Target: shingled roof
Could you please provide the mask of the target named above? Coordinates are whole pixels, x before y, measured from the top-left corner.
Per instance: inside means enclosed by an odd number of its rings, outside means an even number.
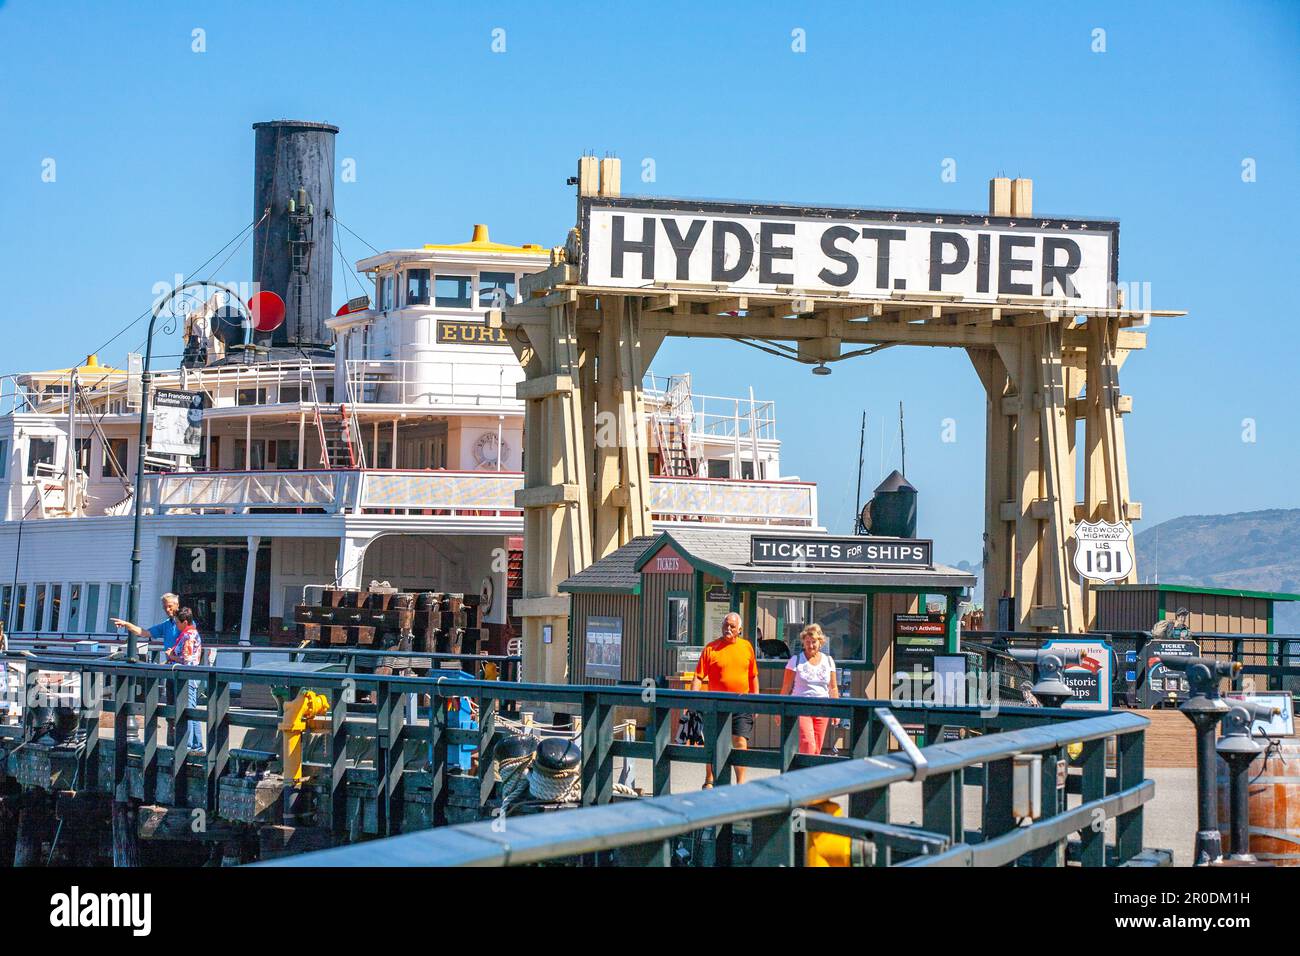
[[[669,541],[691,563],[721,577],[730,583],[746,584],[833,585],[850,587],[889,586],[951,588],[973,587],[977,581],[974,575],[941,564],[928,569],[811,567],[796,569],[792,568],[757,566],[751,563],[751,534],[742,532],[691,528],[675,528],[659,535],[638,537],[559,585],[562,592],[595,592],[637,594],[641,588],[638,565],[656,543]]]
[[[560,592],[590,592],[636,594],[640,592],[640,575],[634,566],[641,555],[658,539],[658,535],[636,537],[604,558],[597,561],[579,573],[568,578],[557,587]]]

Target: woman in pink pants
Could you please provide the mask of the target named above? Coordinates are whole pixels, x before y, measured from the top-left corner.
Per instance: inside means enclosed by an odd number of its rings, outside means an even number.
[[[835,698],[839,697],[834,660],[822,651],[826,638],[820,626],[814,623],[804,628],[800,635],[803,651],[790,659],[786,666],[781,693],[797,697],[814,698]],[[817,754],[821,752],[830,718],[825,717],[799,716],[799,752],[805,754]]]

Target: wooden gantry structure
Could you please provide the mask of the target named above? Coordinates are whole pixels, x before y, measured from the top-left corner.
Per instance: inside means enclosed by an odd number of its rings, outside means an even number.
[[[618,159],[582,157],[578,173],[578,224],[548,269],[522,280],[520,303],[488,316],[489,324],[504,330],[526,373],[516,392],[525,403],[525,485],[515,500],[525,513],[524,592],[513,608],[523,620],[525,680],[560,683],[566,678],[569,597],[558,592],[558,584],[635,537],[651,533],[649,468],[642,391],[643,375],[666,336],[795,342],[792,357],[809,364],[836,361],[869,346],[914,345],[965,349],[986,391],[986,438],[984,563],[986,604],[1013,598],[1013,630],[1085,631],[1095,615],[1095,600],[1071,566],[1068,548],[1077,521],[1135,522],[1142,507],[1130,497],[1123,418],[1132,410],[1131,398],[1120,391],[1119,372],[1131,352],[1144,348],[1150,319],[1184,313],[1124,307],[1112,244],[1110,302],[1084,308],[1055,296],[1010,294],[983,297],[896,289],[874,297],[790,288],[740,295],[729,284],[655,280],[632,287],[584,282],[593,200],[622,202]],[[1081,221],[1033,220],[1031,181],[991,180],[989,214],[917,214],[933,225],[1070,228]],[[987,245],[979,253],[987,286]],[[1082,455],[1083,494],[1075,479]],[[873,214],[903,221],[914,214]],[[1122,580],[1136,581],[1135,566]]]

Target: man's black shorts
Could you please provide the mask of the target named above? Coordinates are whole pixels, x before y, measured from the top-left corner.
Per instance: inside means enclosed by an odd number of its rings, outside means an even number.
[[[754,725],[754,714],[734,714],[732,722],[732,735],[742,737],[749,743],[753,743]]]

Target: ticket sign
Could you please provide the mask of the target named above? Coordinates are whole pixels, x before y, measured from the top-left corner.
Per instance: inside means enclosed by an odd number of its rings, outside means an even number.
[[[860,536],[846,537],[817,536],[808,537],[754,535],[751,539],[751,563],[792,567],[932,567],[932,540]]]
[[[1113,654],[1111,646],[1105,641],[1078,639],[1050,640],[1043,645],[1043,649],[1078,650],[1082,656],[1079,664],[1066,667],[1062,672],[1062,681],[1074,691],[1074,696],[1066,700],[1061,706],[1068,708],[1096,710],[1107,710],[1111,709],[1113,672],[1112,668]]]
[[[650,558],[641,568],[642,574],[684,574],[691,573],[692,568],[688,561],[669,545],[665,545],[657,551]]]
[[[993,302],[1004,296],[1048,297],[1082,307],[1112,308],[1117,271],[1118,223],[1111,221],[1039,218],[1019,220],[969,213],[914,212],[707,202],[674,199],[594,197],[583,201],[583,283],[620,288],[670,287],[675,283],[707,284],[721,291],[757,294],[832,294],[873,299],[913,293],[952,295],[956,301]]]
[[[1199,643],[1191,640],[1152,640],[1145,645],[1143,653],[1146,676],[1140,695],[1141,706],[1147,708],[1169,701],[1171,697],[1180,702],[1187,699],[1189,691],[1187,679],[1184,673],[1170,669],[1159,660],[1161,655],[1196,656],[1200,654]]]

